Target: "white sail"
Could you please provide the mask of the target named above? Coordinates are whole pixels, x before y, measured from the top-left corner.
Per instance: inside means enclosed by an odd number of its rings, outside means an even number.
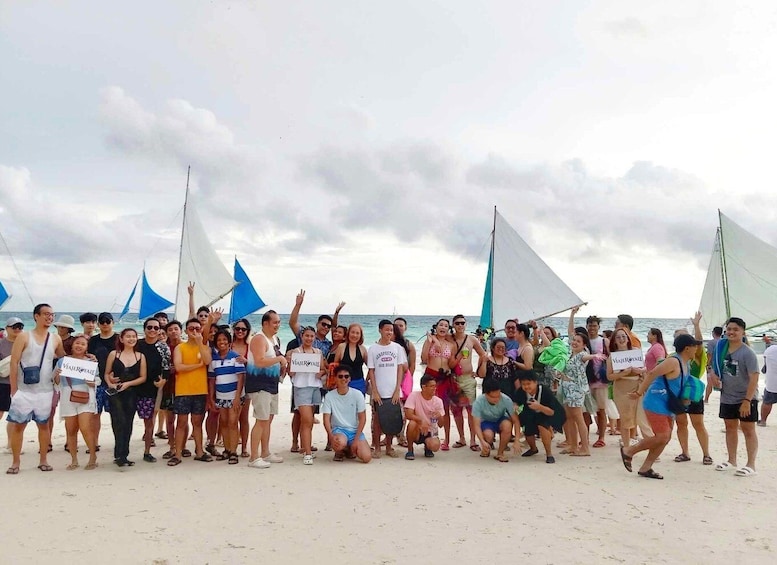
[[[501,215],[495,211],[493,268],[492,277],[492,315],[494,328],[502,328],[507,318],[517,318],[523,322],[556,314],[584,303],[529,246]]]
[[[726,300],[723,279],[722,259],[720,241],[720,230],[717,230],[712,254],[710,260],[706,279],[699,308],[702,315],[700,326],[703,333],[710,333],[715,326],[722,326],[727,317]]]
[[[728,297],[728,315],[743,318],[749,329],[767,324],[777,320],[777,249],[744,229],[720,212],[721,249],[723,256],[723,265],[725,269],[725,287]]]
[[[210,306],[228,294],[237,284],[216,253],[207,236],[192,198],[187,192],[187,200],[185,206],[175,310],[175,318],[184,323],[188,316],[188,295],[187,288],[190,281],[195,282],[194,302],[196,308],[203,305]]]

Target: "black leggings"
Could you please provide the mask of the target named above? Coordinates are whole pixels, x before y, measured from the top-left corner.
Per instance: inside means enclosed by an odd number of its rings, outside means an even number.
[[[130,388],[110,397],[110,410],[112,428],[115,440],[114,455],[114,459],[122,460],[127,459],[128,455],[134,417],[136,409],[136,394],[133,388]]]

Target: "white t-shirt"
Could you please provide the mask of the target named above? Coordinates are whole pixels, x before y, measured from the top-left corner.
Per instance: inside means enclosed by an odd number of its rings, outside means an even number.
[[[770,392],[777,393],[777,345],[771,345],[764,351],[764,358],[767,370],[765,377],[765,389]]]
[[[398,370],[398,365],[407,365],[408,362],[405,350],[398,343],[392,342],[387,345],[383,345],[376,343],[369,347],[367,358],[367,365],[368,369],[374,369],[374,378],[378,393],[381,398],[391,398],[397,388]]]

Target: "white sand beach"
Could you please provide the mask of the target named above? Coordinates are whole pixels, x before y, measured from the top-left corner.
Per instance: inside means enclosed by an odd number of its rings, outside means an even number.
[[[287,460],[266,470],[249,469],[244,458],[237,467],[223,462],[201,463],[188,458],[179,467],[169,468],[162,462],[163,442],[154,451],[160,460],[153,465],[142,461],[141,425],[136,421],[131,456],[138,464],[122,471],[111,463],[112,436],[108,416],[103,419],[99,469],[65,471],[70,456],[63,451],[65,426],[57,422],[50,459],[54,472],[38,472],[35,426],[28,426],[20,475],[2,478],[2,563],[181,563],[292,563],[312,559],[321,563],[399,563],[525,561],[536,563],[772,563],[774,554],[771,523],[777,512],[777,491],[773,488],[777,458],[777,421],[758,431],[761,445],[757,476],[742,478],[701,465],[701,453],[691,431],[691,463],[674,463],[680,447],[674,439],[655,468],[666,476],[662,482],[627,473],[621,464],[616,438],[607,435],[608,445],[586,459],[556,455],[557,464],[548,466],[541,455],[527,459],[513,456],[506,465],[463,448],[412,461],[384,457],[365,465],[353,461],[333,462],[331,453],[324,452],[324,426],[316,426],[313,437],[320,449],[314,466],[303,466],[300,455],[290,453],[289,387],[282,387],[281,413],[274,422],[272,447]],[[717,414],[717,397],[713,395],[706,418],[715,462],[724,460],[725,444]],[[0,465],[10,465],[11,455],[1,455]],[[81,445],[82,467],[86,459]]]

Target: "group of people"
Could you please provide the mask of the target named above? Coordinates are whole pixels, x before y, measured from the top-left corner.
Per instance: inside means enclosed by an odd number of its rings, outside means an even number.
[[[360,324],[338,325],[341,302],[332,316],[320,315],[315,326],[301,327],[299,317],[306,293],[300,290],[288,322],[296,338],[283,351],[277,336],[282,319],[273,309],[264,313],[255,336],[247,319],[221,325],[221,310],[201,307],[195,313],[190,286],[190,317],[184,324],[159,313],[143,322],[143,336],[131,327],[115,334],[111,313],[81,315],[82,333],[75,335],[74,319],[66,314],[56,320],[51,306],[39,303],[33,311],[34,328],[27,332],[19,318],[9,318],[0,346],[0,358],[10,357],[8,382],[0,382],[0,412],[7,412],[9,448],[13,458],[7,474],[18,474],[24,429],[31,420],[38,424],[40,471],[51,471],[47,456],[56,406],[65,422],[71,471],[79,467],[77,434],[80,430],[89,458],[84,469],[96,469],[102,411],[109,412],[114,439],[114,464],[130,468],[130,440],[136,413],[144,424],[144,462],[157,462],[151,450],[157,439],[169,441],[164,458],[170,467],[180,465],[188,456],[201,463],[220,459],[236,465],[243,456],[250,468],[267,468],[284,460],[269,447],[273,420],[278,413],[279,383],[287,376],[292,381],[292,452],[301,453],[305,466],[314,463],[313,429],[320,415],[335,462],[353,458],[367,463],[373,458],[399,456],[394,442],[405,449],[404,459],[414,460],[416,445],[428,459],[440,451],[467,447],[481,456],[507,462],[508,450],[527,458],[538,454],[537,439],[543,444],[546,463],[554,463],[553,434],[563,432],[562,453],[581,458],[606,445],[606,433],[621,435],[621,460],[630,472],[634,455],[648,451],[638,473],[646,478],[663,478],[652,467],[671,437],[675,421],[682,451],[674,461],[689,461],[688,420],[696,432],[706,465],[713,464],[703,417],[707,391],[699,378],[708,371],[708,385],[721,388],[720,417],[725,420],[728,459],[715,468],[744,476],[755,475],[758,366],[756,356],[744,341],[745,321],[732,317],[707,349],[702,347],[699,313],[693,318],[694,336],[682,329],[674,333],[674,353],[667,352],[660,329],[651,328],[644,363],[625,367],[613,364],[613,353],[642,349],[631,315],[619,315],[614,330],[601,332],[599,317],[588,316],[585,327],[574,327],[575,307],[570,314],[567,341],[562,340],[554,328],[507,319],[503,337],[491,338],[486,349],[480,336],[468,334],[465,315],[437,321],[419,350],[404,336],[408,323],[402,318],[380,320],[378,342],[367,346]],[[744,467],[737,466],[738,430],[744,434],[748,460]],[[767,379],[763,423],[777,397]],[[426,366],[417,391],[412,386],[417,361]],[[83,363],[85,374],[74,377],[69,358]],[[589,445],[589,425],[595,421],[598,438]],[[370,431],[367,435],[366,397],[371,405]],[[460,439],[451,442],[451,414]],[[477,378],[482,379],[482,394],[477,395]],[[193,439],[194,454],[185,446]],[[249,429],[249,412],[256,421]]]

